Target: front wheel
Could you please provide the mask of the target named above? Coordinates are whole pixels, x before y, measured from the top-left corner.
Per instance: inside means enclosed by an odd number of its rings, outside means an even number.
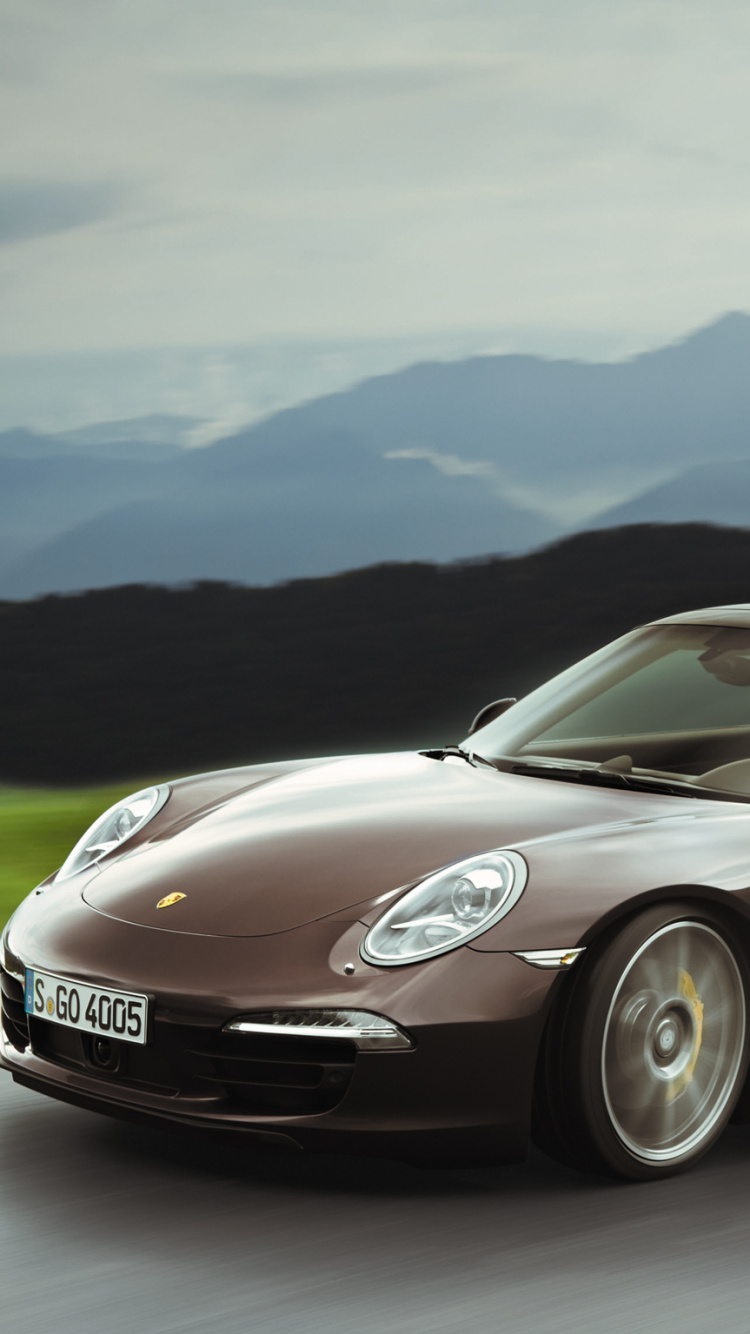
[[[558,1050],[547,1053],[546,1110],[555,1123],[555,1132],[544,1145],[582,1168],[641,1180],[664,1176],[686,1169],[705,1153],[727,1123],[741,1089],[747,1066],[746,969],[742,955],[732,944],[720,917],[708,909],[668,904],[646,911],[629,923],[575,984],[560,1030],[549,1033]]]

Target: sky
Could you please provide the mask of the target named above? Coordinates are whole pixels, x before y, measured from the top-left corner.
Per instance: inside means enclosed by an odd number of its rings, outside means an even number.
[[[0,387],[19,414],[33,402],[34,367],[89,382],[89,402],[67,407],[68,423],[122,408],[114,391],[91,392],[93,367],[136,364],[139,355],[183,368],[168,394],[163,373],[143,409],[250,415],[254,400],[241,390],[243,355],[266,357],[265,402],[277,401],[296,355],[303,392],[416,359],[427,349],[449,356],[517,350],[609,360],[668,342],[732,309],[750,309],[750,148],[750,6],[731,0],[453,0],[41,0],[0,0]],[[187,353],[201,350],[200,375]]]

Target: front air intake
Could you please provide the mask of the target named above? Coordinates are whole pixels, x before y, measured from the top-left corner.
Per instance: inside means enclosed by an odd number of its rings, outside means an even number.
[[[8,1040],[17,1051],[23,1052],[29,1044],[29,1027],[24,1005],[24,989],[20,981],[0,967],[0,988],[2,1003],[2,1021],[3,1029]]]

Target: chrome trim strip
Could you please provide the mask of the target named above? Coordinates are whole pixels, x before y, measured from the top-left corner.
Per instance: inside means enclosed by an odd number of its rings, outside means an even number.
[[[515,957],[519,958],[537,968],[546,969],[566,969],[572,966],[581,954],[585,952],[585,947],[579,948],[531,950],[527,951],[511,951]]]
[[[228,1032],[250,1033],[275,1036],[309,1037],[321,1039],[345,1039],[353,1042],[360,1050],[380,1050],[413,1049],[413,1042],[395,1024],[388,1028],[338,1027],[329,1027],[310,1025],[301,1025],[267,1024],[238,1019],[225,1025],[223,1031]]]

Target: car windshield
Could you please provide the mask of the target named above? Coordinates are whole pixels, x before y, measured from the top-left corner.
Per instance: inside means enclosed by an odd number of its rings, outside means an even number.
[[[494,760],[513,758],[524,763],[553,759],[567,765],[608,766],[615,772],[666,775],[700,784],[708,775],[708,786],[750,793],[750,628],[685,625],[661,625],[635,631],[575,665],[534,692],[465,741],[462,745]],[[714,770],[743,761],[748,763],[724,775],[713,775]]]

